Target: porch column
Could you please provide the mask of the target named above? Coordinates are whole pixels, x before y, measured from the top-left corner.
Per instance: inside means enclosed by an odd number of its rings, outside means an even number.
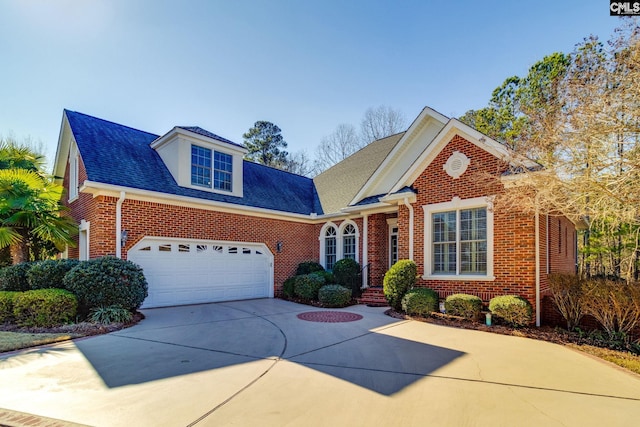
[[[362,259],[363,273],[367,272],[367,274],[362,274],[362,288],[368,288],[368,265],[368,215],[363,213],[363,230],[362,253]]]

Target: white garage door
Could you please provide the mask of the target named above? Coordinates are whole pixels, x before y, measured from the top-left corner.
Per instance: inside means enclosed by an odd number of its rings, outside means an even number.
[[[145,237],[128,251],[128,259],[142,267],[149,286],[149,294],[141,308],[146,308],[222,301],[257,298],[273,297],[273,256],[266,246],[262,244],[237,242],[198,240],[187,240],[151,237]]]

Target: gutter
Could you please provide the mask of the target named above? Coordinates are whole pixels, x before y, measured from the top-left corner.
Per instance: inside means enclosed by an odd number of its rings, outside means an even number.
[[[413,261],[414,243],[414,211],[413,207],[409,202],[408,197],[404,197],[404,205],[408,208],[409,212],[409,260]]]
[[[122,235],[121,231],[122,225],[122,205],[125,199],[126,195],[127,194],[123,191],[120,192],[120,197],[117,201],[116,206],[116,225],[115,230],[116,236],[116,257],[122,259]]]
[[[540,218],[539,209],[537,201],[537,195],[536,195],[535,218],[535,287],[536,317],[536,327],[541,327],[541,309],[540,304],[541,300],[540,295],[540,275],[541,271],[540,266],[540,233],[539,229],[540,223]]]

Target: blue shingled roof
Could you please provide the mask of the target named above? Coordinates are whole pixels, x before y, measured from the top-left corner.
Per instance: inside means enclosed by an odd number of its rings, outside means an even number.
[[[178,126],[178,128],[193,132],[198,134],[204,136],[224,142],[238,147],[245,148],[244,146],[231,141],[218,135],[201,128],[197,126]]]
[[[73,111],[64,110],[71,128],[90,181],[201,199],[300,214],[323,213],[319,199],[312,179],[247,161],[243,165],[243,197],[239,197],[187,188],[178,186],[158,154],[150,145],[159,136]],[[215,139],[226,140],[199,127],[207,136],[214,135]],[[194,132],[195,127],[183,128]]]
[[[381,200],[378,200],[383,197],[389,195],[385,193],[367,197],[362,199],[356,203],[351,206],[359,206],[377,203]],[[410,187],[406,186],[395,192],[389,194],[415,193],[415,190]]]

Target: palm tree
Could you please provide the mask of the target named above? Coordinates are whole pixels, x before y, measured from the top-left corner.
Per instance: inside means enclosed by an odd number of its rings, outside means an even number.
[[[43,170],[44,158],[27,147],[18,145],[12,142],[0,141],[0,248],[9,247],[13,264],[30,260],[30,246],[39,246],[43,243],[53,244],[60,252],[66,244],[74,245],[73,237],[77,232],[77,226],[71,217],[65,215],[67,208],[60,203],[63,188],[52,180]]]

